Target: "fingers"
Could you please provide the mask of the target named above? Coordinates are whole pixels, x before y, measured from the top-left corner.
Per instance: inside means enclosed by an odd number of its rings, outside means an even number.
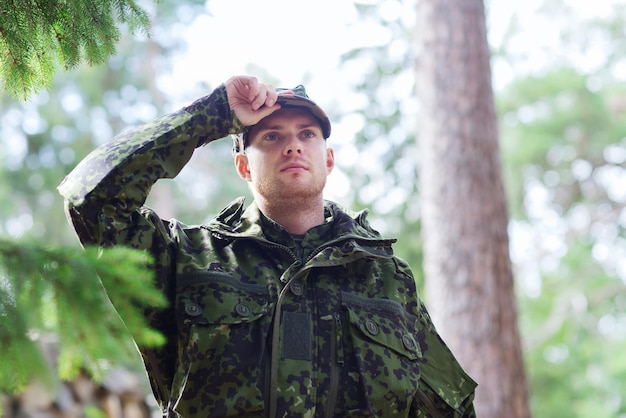
[[[260,83],[256,77],[250,76],[236,76],[231,78],[225,83],[229,102],[232,108],[242,105],[248,104],[253,112],[264,106],[272,107],[276,102],[277,98],[277,93],[272,85]]]
[[[239,120],[246,126],[252,126],[281,107],[276,103],[278,94],[272,85],[260,83],[256,77],[248,76],[236,76],[230,78],[225,84],[229,105]]]
[[[277,97],[277,93],[274,88],[274,87],[268,84],[261,84],[257,82],[255,86],[250,88],[250,94],[248,98],[250,101],[251,106],[253,110],[257,110],[264,106],[268,107],[272,107],[276,103]]]

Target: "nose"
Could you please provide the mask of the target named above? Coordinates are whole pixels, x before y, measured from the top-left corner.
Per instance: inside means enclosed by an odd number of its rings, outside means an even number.
[[[302,148],[301,144],[296,135],[290,135],[284,149],[284,154],[288,155],[295,154],[301,154],[302,152]]]

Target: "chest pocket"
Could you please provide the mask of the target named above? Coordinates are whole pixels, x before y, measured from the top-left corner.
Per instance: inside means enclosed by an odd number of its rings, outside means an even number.
[[[349,323],[352,355],[348,357],[348,376],[358,374],[358,386],[354,393],[348,395],[346,409],[355,414],[359,411],[363,413],[368,412],[377,416],[390,416],[398,414],[405,417],[408,412],[419,385],[421,350],[415,338],[416,317],[405,310],[400,303],[387,299],[377,299],[365,298],[342,291],[342,306]],[[350,407],[349,402],[359,402]]]
[[[176,304],[178,319],[186,323],[207,325],[214,324],[241,324],[256,320],[267,313],[269,309],[269,293],[266,285],[248,284],[240,281],[227,273],[221,272],[195,272],[180,277],[178,281]]]
[[[177,378],[180,395],[176,411],[183,416],[224,416],[243,412],[253,414],[263,409],[263,378],[262,369],[265,353],[265,344],[270,322],[270,298],[266,286],[244,283],[227,273],[217,272],[196,272],[179,277],[176,298],[176,313],[182,337],[179,350],[179,366]]]

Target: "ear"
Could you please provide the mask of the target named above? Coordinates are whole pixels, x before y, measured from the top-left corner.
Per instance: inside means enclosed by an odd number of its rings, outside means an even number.
[[[327,172],[329,175],[332,171],[334,167],[334,150],[331,148],[327,148],[326,153],[326,162]]]
[[[241,178],[246,181],[251,181],[250,171],[249,168],[247,155],[241,153],[237,153],[234,157],[235,166],[238,173]]]

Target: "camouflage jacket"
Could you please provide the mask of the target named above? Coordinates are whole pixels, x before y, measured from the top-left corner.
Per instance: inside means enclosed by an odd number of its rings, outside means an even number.
[[[365,213],[351,213],[328,201],[325,207],[326,223],[309,230],[298,247],[284,228],[262,215],[254,203],[245,209],[242,199],[235,201],[207,224],[191,227],[174,220],[165,221],[143,204],[152,185],[160,178],[173,178],[190,159],[196,146],[241,130],[241,125],[229,109],[224,86],[190,106],[122,134],[92,152],[67,177],[58,189],[65,199],[68,217],[83,244],[104,246],[123,245],[150,251],[155,259],[156,283],[172,303],[168,309],[153,309],[146,312],[151,325],[168,337],[166,345],[157,349],[140,348],[153,391],[165,415],[173,417],[392,417],[473,417],[474,382],[464,372],[437,333],[420,299],[410,268],[392,253],[392,240],[384,239],[366,223]]]

